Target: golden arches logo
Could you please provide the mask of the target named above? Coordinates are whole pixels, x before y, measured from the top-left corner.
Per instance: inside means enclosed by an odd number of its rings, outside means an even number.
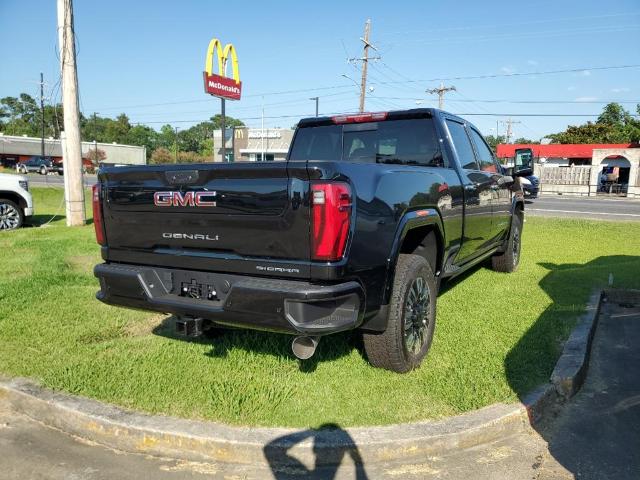
[[[206,93],[223,98],[234,100],[240,100],[241,86],[237,54],[234,46],[230,43],[223,47],[221,42],[215,38],[210,41],[208,46],[206,55],[204,77]],[[233,79],[231,79],[226,76],[227,65],[229,58],[231,59]],[[218,72],[214,74],[214,55],[216,56],[217,62]]]

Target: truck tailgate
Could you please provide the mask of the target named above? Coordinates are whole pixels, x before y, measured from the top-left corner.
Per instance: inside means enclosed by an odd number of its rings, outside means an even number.
[[[310,256],[309,235],[309,206],[304,200],[308,186],[305,168],[290,174],[286,162],[242,163],[106,168],[100,175],[103,191],[103,210],[106,235],[110,251],[127,250],[129,255],[138,252],[137,262],[179,267],[185,266],[186,257],[199,258],[199,270],[224,270],[224,263],[206,261],[223,256],[242,259],[246,257],[281,260],[308,261]]]

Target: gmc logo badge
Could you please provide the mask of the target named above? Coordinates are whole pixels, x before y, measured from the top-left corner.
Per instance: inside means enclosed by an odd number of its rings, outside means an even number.
[[[216,191],[205,191],[195,192],[191,191],[183,193],[178,191],[170,191],[166,192],[154,192],[154,205],[160,207],[215,207],[216,203],[215,199],[216,195]]]

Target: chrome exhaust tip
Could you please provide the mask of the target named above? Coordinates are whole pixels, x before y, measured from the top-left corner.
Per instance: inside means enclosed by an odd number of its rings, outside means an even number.
[[[292,344],[292,349],[293,353],[297,358],[302,360],[306,360],[310,358],[314,355],[316,349],[319,342],[319,338],[310,336],[298,336],[293,339]]]

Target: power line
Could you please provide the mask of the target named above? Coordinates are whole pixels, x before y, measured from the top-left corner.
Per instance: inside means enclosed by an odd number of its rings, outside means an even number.
[[[605,104],[609,103],[630,104],[639,104],[640,100],[518,100],[496,99],[472,99],[467,98],[463,99],[458,99],[454,102],[469,103],[498,103],[521,104]],[[422,100],[421,98],[413,97],[389,97],[386,96],[377,98],[396,100]]]
[[[507,77],[535,76],[566,73],[577,73],[587,71],[595,71],[619,69],[636,68],[640,67],[640,64],[630,64],[628,65],[605,66],[597,67],[585,67],[569,69],[565,69],[542,71],[514,72],[495,74],[472,75],[468,76],[442,77],[427,79],[406,80],[401,82],[380,82],[377,84],[406,83],[423,83],[439,81],[467,80],[478,79],[487,79]]]
[[[578,114],[566,113],[560,114],[538,113],[510,113],[478,112],[459,113],[451,112],[455,115],[462,116],[483,116],[506,117],[587,117],[591,118],[600,116],[602,113],[586,114]],[[188,120],[184,119],[182,120],[146,121],[131,122],[137,124],[145,124],[152,123],[157,124],[161,123],[165,124],[178,123],[200,123],[208,119],[196,119]],[[300,118],[309,118],[307,113],[284,115],[268,116],[264,116],[265,119]],[[350,114],[355,112],[335,111],[337,112],[327,112],[326,116]],[[263,117],[242,117],[237,119],[244,121],[247,120],[259,120]],[[630,116],[640,118],[639,114],[630,114]],[[376,97],[371,97],[377,100],[380,100]]]
[[[599,71],[620,69],[639,68],[640,64],[628,64],[626,65],[600,66],[592,66],[568,69],[563,69],[543,71],[516,72],[493,74],[487,74],[449,77],[439,77],[428,79],[413,79],[385,81],[378,81],[371,85],[387,85],[411,83],[424,83],[440,81],[467,80],[513,77],[536,76],[569,73],[578,73],[586,71]],[[342,85],[329,86],[300,89],[277,91],[244,95],[244,98],[251,98],[264,96],[281,95],[296,93],[304,93],[331,90],[339,89],[344,90],[352,90],[352,85]],[[174,105],[193,103],[202,103],[212,101],[209,99],[206,100],[201,99],[197,100],[190,100],[120,106],[116,107],[110,107],[96,108],[96,110],[103,111],[125,109],[148,107]]]
[[[541,20],[511,23],[509,25],[511,28],[519,26],[524,26],[551,23],[563,23],[570,21],[596,19],[624,17],[626,18],[640,15],[640,12],[629,12],[625,13],[620,13],[599,15],[564,17]],[[429,32],[461,31],[462,30],[475,30],[485,28],[490,29],[499,28],[503,28],[504,24],[497,25],[493,24],[494,25],[483,24],[485,25],[477,25],[453,27],[441,28],[429,28]],[[384,35],[404,35],[416,33],[424,33],[424,29],[422,30],[414,30],[396,31],[384,32]]]

